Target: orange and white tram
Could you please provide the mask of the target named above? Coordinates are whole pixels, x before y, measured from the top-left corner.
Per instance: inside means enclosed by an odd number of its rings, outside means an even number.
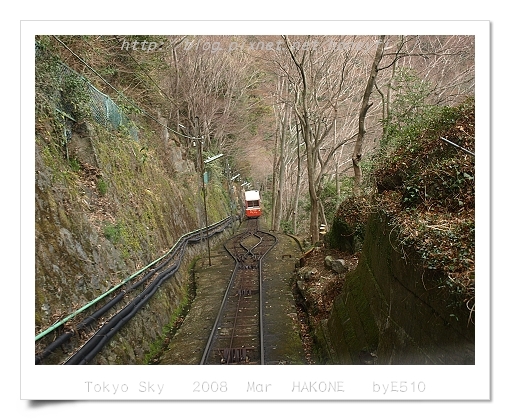
[[[260,198],[260,194],[258,190],[250,190],[245,192],[245,216],[248,218],[258,218],[261,214]]]

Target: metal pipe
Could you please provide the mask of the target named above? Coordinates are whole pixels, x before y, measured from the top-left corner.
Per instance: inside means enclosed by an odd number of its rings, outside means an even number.
[[[472,156],[476,156],[474,155],[476,154],[464,148],[449,140],[445,138],[441,137],[440,138],[440,139],[458,148],[459,148],[465,152],[472,155]]]

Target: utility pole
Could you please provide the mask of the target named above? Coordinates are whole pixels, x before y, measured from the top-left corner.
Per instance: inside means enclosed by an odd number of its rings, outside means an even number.
[[[232,196],[233,189],[232,184],[233,178],[231,178],[231,170],[230,165],[228,160],[226,160],[226,174],[227,182],[228,196],[229,212],[231,221],[231,225],[233,229],[234,228],[233,217],[233,208],[234,202]]]
[[[339,187],[338,166],[338,159],[336,153],[336,149],[334,153],[335,165],[335,181],[336,193],[337,197],[336,198],[338,203],[338,199],[340,194]],[[334,128],[334,144],[336,148],[337,136],[337,126],[336,115],[335,113]]]
[[[208,221],[207,208],[206,197],[205,174],[204,170],[203,149],[203,142],[200,133],[199,117],[197,115],[195,118],[197,133],[197,141],[198,152],[199,168],[202,180],[202,187],[204,207],[205,219],[205,226],[209,266],[212,266],[211,261],[210,246],[208,228]]]

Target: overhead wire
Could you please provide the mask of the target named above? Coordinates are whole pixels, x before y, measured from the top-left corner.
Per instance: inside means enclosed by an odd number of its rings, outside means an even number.
[[[139,63],[129,51],[129,49],[125,49],[125,51],[121,46],[121,50],[126,52],[129,57],[133,60],[140,69],[154,85],[173,105],[177,106],[174,99],[170,98],[167,94],[157,83],[150,75],[148,72],[144,70],[142,65]],[[122,43],[118,36],[114,35],[114,38],[120,43],[118,44]]]
[[[128,97],[125,93],[121,92],[107,81],[106,79],[84,60],[77,54],[73,51],[61,40],[57,36],[53,35],[53,37],[76,58],[84,65],[103,81],[106,85],[115,91],[119,96],[125,100],[131,105],[138,110],[147,117],[151,119],[166,129],[179,136],[193,140],[198,139],[195,137],[186,135],[175,130],[162,123],[155,117],[149,113],[139,106]]]

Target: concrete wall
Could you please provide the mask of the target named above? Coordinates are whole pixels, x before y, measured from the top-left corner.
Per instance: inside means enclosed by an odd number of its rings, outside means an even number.
[[[329,319],[323,323],[318,335],[330,361],[340,364],[475,364],[475,338],[474,313],[470,313],[461,296],[447,286],[444,274],[424,268],[422,262],[410,252],[403,253],[394,249],[398,243],[392,234],[386,216],[377,213],[369,220],[361,257],[357,269],[347,275],[343,291],[335,300]]]

